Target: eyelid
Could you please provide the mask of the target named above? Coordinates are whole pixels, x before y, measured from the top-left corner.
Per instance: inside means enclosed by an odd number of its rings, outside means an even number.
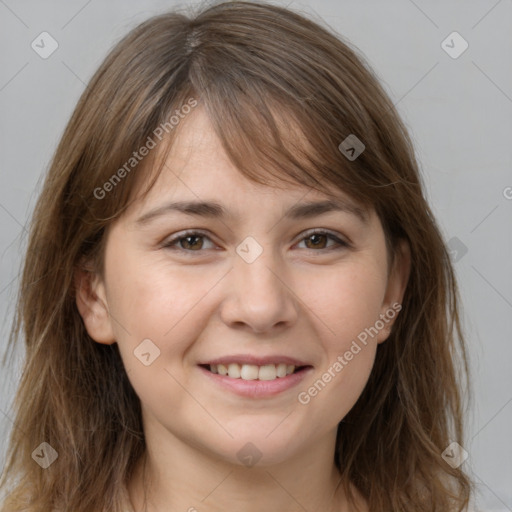
[[[214,243],[209,233],[204,231],[200,229],[188,229],[178,233],[170,238],[167,238],[160,244],[162,248],[169,248],[173,249],[172,246],[181,240],[189,236],[193,236],[195,235],[210,239]],[[175,250],[189,253],[198,252],[203,252],[203,250],[195,251],[188,250],[180,248],[176,248]]]
[[[300,238],[299,242],[315,234],[323,234],[329,236],[340,244],[348,247],[350,244],[348,240],[342,235],[334,231],[330,230],[326,228],[312,228],[300,233]]]
[[[210,235],[206,232],[199,229],[188,229],[184,231],[181,231],[172,237],[171,238],[167,238],[159,245],[164,249],[168,249],[188,254],[204,252],[204,248],[198,251],[193,251],[177,247],[178,242],[183,239],[189,236],[200,236],[204,238],[208,238],[210,240],[214,243]]]
[[[339,249],[348,248],[352,247],[351,243],[346,240],[346,237],[328,229],[324,228],[312,228],[300,233],[300,239],[295,243],[300,243],[309,237],[316,234],[321,235],[326,235],[337,244],[337,246],[328,248],[318,249],[305,249],[313,252],[324,253]],[[211,236],[206,232],[200,229],[189,229],[178,233],[170,239],[166,239],[160,244],[162,248],[166,248],[183,253],[190,254],[205,252],[201,249],[196,251],[184,249],[179,247],[174,247],[180,240],[190,236],[199,236],[208,239],[214,243]]]

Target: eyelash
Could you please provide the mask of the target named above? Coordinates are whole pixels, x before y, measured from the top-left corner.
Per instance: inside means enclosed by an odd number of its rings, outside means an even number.
[[[201,249],[196,251],[175,247],[177,243],[189,237],[200,237],[209,239],[211,241],[210,237],[206,234],[204,232],[191,230],[192,231],[187,231],[178,236],[171,239],[163,243],[161,247],[183,253],[187,253],[187,255],[191,255],[191,253],[200,253],[205,251]],[[299,243],[315,235],[325,235],[329,238],[337,243],[338,247],[325,248],[317,250],[315,249],[305,249],[314,252],[322,252],[334,250],[338,250],[351,247],[348,243],[342,240],[333,233],[326,230],[312,230],[306,232],[299,242]]]

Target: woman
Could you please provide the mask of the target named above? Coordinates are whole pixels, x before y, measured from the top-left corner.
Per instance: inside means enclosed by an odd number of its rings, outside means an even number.
[[[463,444],[461,389],[455,367],[459,356],[467,372],[466,351],[458,316],[457,287],[445,244],[425,198],[410,139],[393,106],[362,57],[332,33],[290,10],[262,3],[230,2],[209,7],[190,18],[175,12],[154,17],[132,30],[102,63],[79,102],[58,147],[34,213],[12,342],[23,332],[28,353],[17,397],[15,422],[24,429],[13,429],[2,486],[9,491],[1,511],[103,511],[219,510],[461,511],[468,505],[472,485],[461,464],[449,464],[443,452]]]

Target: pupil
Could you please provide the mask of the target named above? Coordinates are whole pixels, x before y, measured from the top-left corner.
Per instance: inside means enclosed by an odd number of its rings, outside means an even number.
[[[189,242],[189,240],[197,240],[201,237],[197,236],[188,236],[185,238],[187,245],[194,246],[192,245],[196,245],[192,243],[191,245]]]
[[[311,235],[310,239],[313,243],[313,245],[317,246],[321,243],[319,239],[320,238],[324,237],[326,235],[313,234],[315,235]]]

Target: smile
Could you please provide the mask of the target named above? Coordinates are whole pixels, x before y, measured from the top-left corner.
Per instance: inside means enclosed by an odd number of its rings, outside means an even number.
[[[292,365],[284,362],[273,364],[266,361],[262,364],[226,362],[224,364],[217,361],[211,363],[197,365],[206,378],[216,387],[246,398],[257,399],[264,399],[273,397],[298,386],[314,369],[312,365]]]
[[[288,365],[284,363],[259,365],[249,364],[230,363],[228,364],[212,364],[203,366],[212,373],[228,377],[232,379],[270,381],[280,378],[284,378],[300,370],[305,367],[297,367],[294,365]]]

